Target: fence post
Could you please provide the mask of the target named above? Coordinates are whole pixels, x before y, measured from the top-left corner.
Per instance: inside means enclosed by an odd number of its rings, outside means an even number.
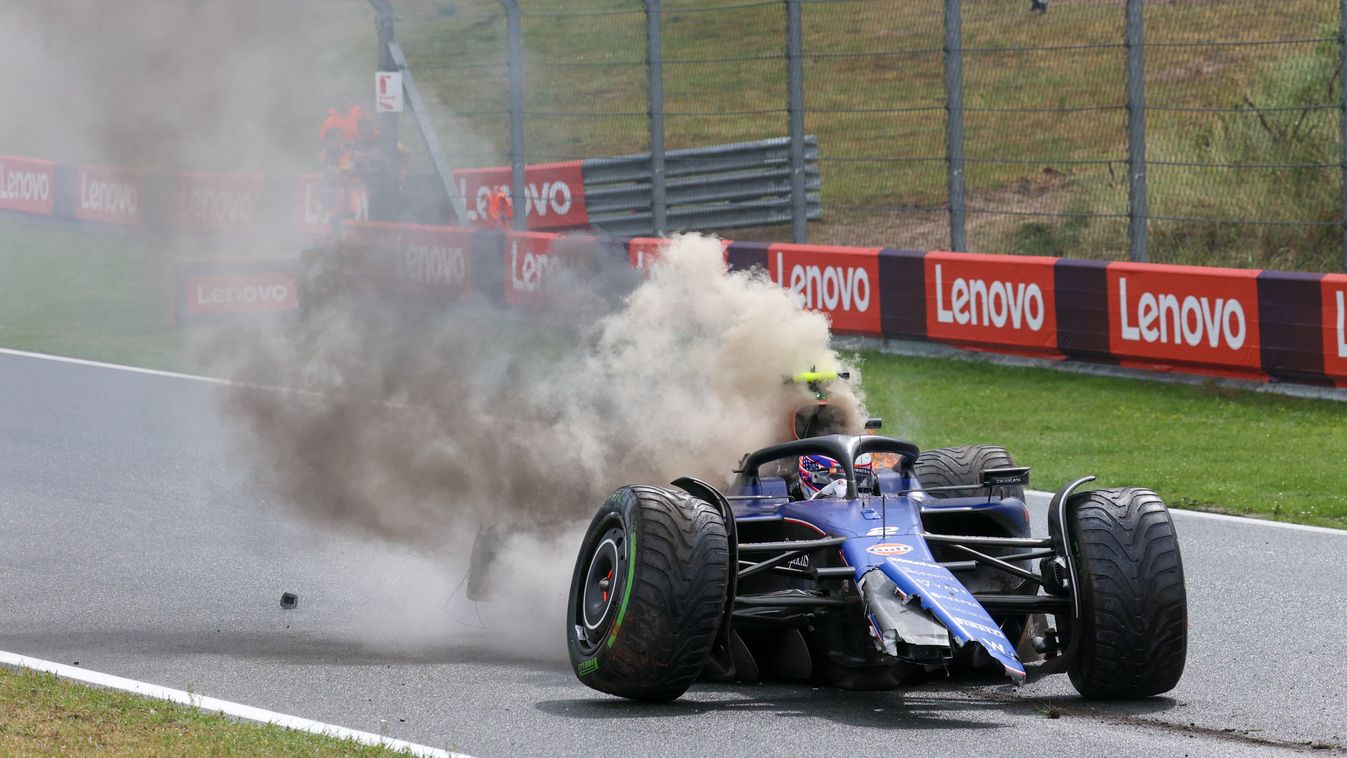
[[[1126,58],[1126,105],[1127,115],[1130,259],[1142,263],[1148,261],[1148,209],[1146,163],[1146,130],[1144,18],[1143,0],[1127,0],[1125,9],[1126,29],[1125,36]]]
[[[950,251],[966,252],[966,196],[965,173],[962,35],[961,0],[944,0],[944,41],[945,93],[947,116],[947,169],[950,236]]]
[[[366,188],[370,202],[369,212],[371,220],[393,221],[397,214],[391,206],[395,194],[390,190],[396,186],[392,177],[396,177],[400,171],[398,149],[398,113],[387,112],[379,114],[379,145],[384,179],[378,183],[384,186]],[[375,5],[377,10],[378,70],[382,72],[390,72],[399,70],[392,53],[392,47],[395,42],[395,15],[391,6],[385,3]]]
[[[511,181],[511,199],[513,207],[513,227],[517,230],[527,229],[528,200],[525,187],[524,139],[523,130],[523,53],[521,25],[519,8],[516,0],[498,0],[506,12],[507,24],[508,73],[508,101],[510,145]]]
[[[806,193],[804,108],[805,104],[802,58],[803,49],[802,10],[800,0],[786,0],[787,16],[787,53],[789,133],[790,137],[789,154],[791,185],[792,221],[792,240],[796,243],[807,243],[807,200]]]
[[[651,204],[653,232],[655,236],[664,236],[667,232],[667,204],[665,174],[665,140],[662,56],[662,36],[660,0],[644,0],[647,24],[647,58],[649,117],[649,140],[651,160]]]
[[[1339,63],[1340,111],[1340,131],[1343,142],[1341,158],[1342,168],[1341,196],[1342,201],[1341,222],[1343,236],[1342,243],[1342,270],[1347,273],[1347,0],[1340,0],[1339,34],[1338,39],[1340,59]]]

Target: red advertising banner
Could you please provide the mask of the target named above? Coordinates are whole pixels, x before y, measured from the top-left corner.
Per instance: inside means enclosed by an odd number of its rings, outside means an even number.
[[[297,277],[293,271],[242,273],[201,273],[186,276],[182,282],[185,314],[189,316],[289,311],[297,310],[299,299]],[[250,261],[248,265],[257,265]]]
[[[351,260],[350,274],[360,283],[379,286],[391,291],[433,295],[456,295],[471,292],[471,230],[447,227],[378,223],[365,223],[352,226],[350,241],[365,248]]]
[[[544,233],[526,232],[513,232],[506,235],[504,262],[506,270],[505,294],[507,303],[511,305],[529,304],[537,301],[544,287],[547,273],[554,264],[551,249],[556,235]]]
[[[629,240],[628,249],[631,265],[638,270],[647,271],[661,260],[663,253],[672,241],[668,238],[659,238],[640,237]],[[728,263],[728,251],[731,240],[720,240],[724,258]]]
[[[124,225],[140,226],[144,219],[144,185],[142,171],[111,167],[82,165],[77,168],[78,186],[75,208],[75,217],[82,220]]]
[[[260,174],[221,174],[195,173],[180,175],[177,180],[176,199],[173,221],[175,228],[202,231],[253,231],[260,227],[263,211],[263,193],[264,177]]]
[[[807,308],[828,313],[834,331],[882,335],[879,281],[878,248],[865,248],[788,244],[774,244],[768,249],[768,274],[779,285],[801,295]]]
[[[925,302],[927,337],[940,340],[1030,349],[1034,351],[1057,352],[1057,335],[1054,266],[1057,259],[1051,257],[990,255],[967,253],[931,252],[924,257]]]
[[[331,232],[332,228],[323,202],[321,181],[318,174],[300,175],[299,196],[300,217],[297,221],[300,231],[312,234],[325,234]],[[342,202],[352,213],[351,219],[358,221],[368,220],[369,203],[367,190],[357,182],[353,182],[353,186],[339,185],[332,188],[334,196],[328,200],[334,203]]]
[[[525,212],[528,229],[570,229],[587,227],[589,222],[585,202],[584,179],[580,160],[562,163],[530,164],[525,167],[525,181],[526,203],[512,202],[514,213]],[[468,222],[475,228],[500,228],[504,225],[492,220],[490,210],[490,197],[502,189],[507,195],[511,193],[511,167],[456,170],[454,176],[467,208]]]
[[[1257,280],[1258,270],[1231,269],[1122,262],[1109,264],[1107,273],[1110,322],[1110,351],[1118,357],[1155,361],[1164,364],[1205,365],[1244,374],[1259,373],[1261,366]]]
[[[1321,283],[1322,289],[1322,308],[1323,312],[1322,327],[1324,354],[1324,373],[1335,380],[1339,385],[1347,384],[1347,275],[1337,274],[1325,275]]]
[[[51,215],[53,210],[55,162],[8,156],[0,156],[0,210],[11,210],[34,214]]]

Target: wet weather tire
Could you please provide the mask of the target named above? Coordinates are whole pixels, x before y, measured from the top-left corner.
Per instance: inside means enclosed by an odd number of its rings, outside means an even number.
[[[1144,698],[1174,689],[1184,671],[1187,639],[1186,591],[1178,541],[1170,514],[1161,499],[1151,490],[1130,488],[1084,492],[1070,497],[1067,509],[1080,586],[1081,614],[1079,649],[1068,670],[1073,686],[1088,699]]]
[[[938,487],[981,484],[981,471],[990,468],[1011,467],[1015,465],[1014,459],[1005,448],[993,445],[969,445],[957,447],[934,449],[922,452],[914,465],[914,470],[923,487]],[[1024,502],[1024,486],[996,487],[991,494],[995,499],[1016,498]],[[967,490],[926,493],[931,497],[939,499],[976,496],[983,493],[979,489],[971,488]]]
[[[635,700],[666,701],[678,698],[694,682],[708,658],[720,624],[728,579],[728,541],[725,522],[714,506],[681,491],[645,486],[622,487],[607,499],[590,524],[578,555],[571,586],[567,626],[568,651],[573,668],[581,682],[603,692]]]

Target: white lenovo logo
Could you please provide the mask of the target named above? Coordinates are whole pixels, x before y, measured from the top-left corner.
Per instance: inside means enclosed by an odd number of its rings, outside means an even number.
[[[867,312],[871,301],[871,284],[864,267],[821,266],[793,264],[790,269],[788,285],[783,253],[777,251],[774,278],[777,284],[802,295],[808,308],[817,310]]]
[[[1043,327],[1046,311],[1042,289],[1035,283],[1013,283],[1006,281],[993,281],[989,284],[983,279],[955,278],[950,287],[947,307],[941,264],[936,264],[934,269],[937,322],[963,325],[1004,327],[1008,324],[1018,330],[1023,324],[1033,331],[1039,331]]]
[[[1122,340],[1196,347],[1204,342],[1211,348],[1218,348],[1222,343],[1231,350],[1238,350],[1243,347],[1247,334],[1245,313],[1239,301],[1233,298],[1212,298],[1189,295],[1180,300],[1175,294],[1143,292],[1133,307],[1129,303],[1127,277],[1119,277],[1119,311]]]

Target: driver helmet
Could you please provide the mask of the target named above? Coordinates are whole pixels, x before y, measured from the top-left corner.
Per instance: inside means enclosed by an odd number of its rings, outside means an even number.
[[[802,492],[806,498],[810,498],[832,482],[845,477],[844,469],[837,460],[821,455],[805,455],[798,458],[798,472]],[[873,466],[871,454],[866,453],[857,457],[854,468],[856,473],[858,488],[863,487],[866,479],[873,476]]]

